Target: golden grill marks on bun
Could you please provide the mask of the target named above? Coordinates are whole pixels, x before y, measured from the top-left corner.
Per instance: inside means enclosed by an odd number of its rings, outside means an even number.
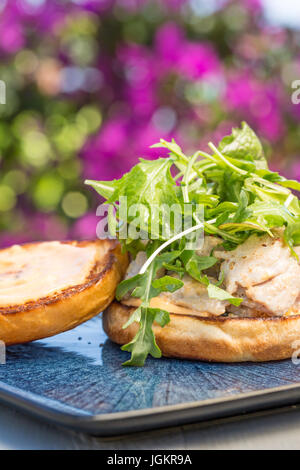
[[[110,240],[95,240],[97,241],[67,242],[46,242],[12,246],[6,249],[0,250],[0,339],[8,345],[31,341],[54,335],[72,328],[101,312],[114,298],[116,286],[124,274],[128,263],[128,256],[121,254],[120,246],[118,242]]]

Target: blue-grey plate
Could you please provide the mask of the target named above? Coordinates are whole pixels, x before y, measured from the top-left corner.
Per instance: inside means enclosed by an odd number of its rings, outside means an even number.
[[[127,359],[127,353],[108,340],[101,327],[101,318],[97,317],[73,330],[48,339],[23,345],[9,347],[7,351],[7,363],[0,366],[0,400],[50,421],[73,429],[98,435],[113,435],[237,415],[249,412],[300,403],[300,369],[289,360],[273,363],[216,364],[172,359],[148,360],[144,368],[125,368],[120,365]]]

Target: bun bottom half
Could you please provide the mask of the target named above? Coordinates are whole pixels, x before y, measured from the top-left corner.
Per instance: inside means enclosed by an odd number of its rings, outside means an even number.
[[[221,317],[203,317],[179,314],[170,314],[171,322],[163,328],[154,323],[153,329],[157,343],[162,352],[163,356],[177,358],[216,362],[257,362],[281,360],[290,358],[300,345],[294,345],[295,341],[300,340],[300,311],[298,315],[283,317],[255,318]],[[103,326],[106,333],[113,342],[122,345],[131,341],[137,332],[139,326],[135,322],[125,330],[121,329],[135,309],[114,301],[103,314]]]

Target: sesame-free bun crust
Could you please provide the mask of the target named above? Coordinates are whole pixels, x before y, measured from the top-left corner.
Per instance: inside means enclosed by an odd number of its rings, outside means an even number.
[[[297,348],[293,344],[296,340],[300,340],[300,314],[291,316],[261,318],[203,317],[179,314],[170,314],[171,322],[163,328],[156,324],[153,327],[157,343],[161,350],[163,355],[169,357],[218,362],[257,362],[279,360],[290,358]],[[137,332],[138,325],[134,323],[125,330],[121,329],[135,309],[115,302],[103,313],[103,328],[111,340],[122,345],[131,341]]]
[[[123,276],[128,264],[128,256],[121,254],[119,243],[113,240],[96,240],[90,241],[53,242],[59,243],[60,247],[67,245],[75,247],[87,247],[91,250],[93,263],[89,264],[84,277],[79,284],[66,286],[62,289],[42,297],[37,296],[23,303],[19,302],[4,306],[0,306],[0,340],[9,345],[27,342],[51,336],[73,328],[95,316],[108,306],[114,297],[116,287]],[[43,243],[34,243],[21,246],[22,250],[28,250],[29,264],[31,255],[33,258],[38,250],[42,250],[45,245],[45,253],[47,257],[47,242]],[[14,257],[10,249],[0,250],[3,263],[14,263]],[[74,269],[76,261],[74,256]],[[72,265],[67,268],[72,269]],[[45,271],[45,279],[47,274]]]

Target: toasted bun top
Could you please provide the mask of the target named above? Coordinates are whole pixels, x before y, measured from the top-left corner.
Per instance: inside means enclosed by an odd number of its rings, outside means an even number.
[[[104,241],[61,242],[53,241],[20,245],[16,245],[6,249],[0,250],[0,311],[6,311],[19,306],[58,295],[75,286],[81,286],[99,276],[99,264],[106,269],[112,247],[111,243]]]
[[[0,339],[8,345],[22,343],[35,340],[54,335],[75,327],[81,323],[88,320],[99,313],[109,305],[113,299],[116,287],[123,276],[128,264],[128,255],[122,254],[120,244],[115,240],[94,240],[83,242],[45,242],[14,247],[0,251]]]
[[[102,245],[99,247],[95,244],[80,245],[57,242],[47,242],[21,246],[16,245],[4,250],[0,250],[0,308],[14,304],[19,305],[37,298],[45,297],[50,295],[54,292],[59,292],[71,285],[76,285],[80,284],[89,277],[95,264],[99,249],[102,249]]]

